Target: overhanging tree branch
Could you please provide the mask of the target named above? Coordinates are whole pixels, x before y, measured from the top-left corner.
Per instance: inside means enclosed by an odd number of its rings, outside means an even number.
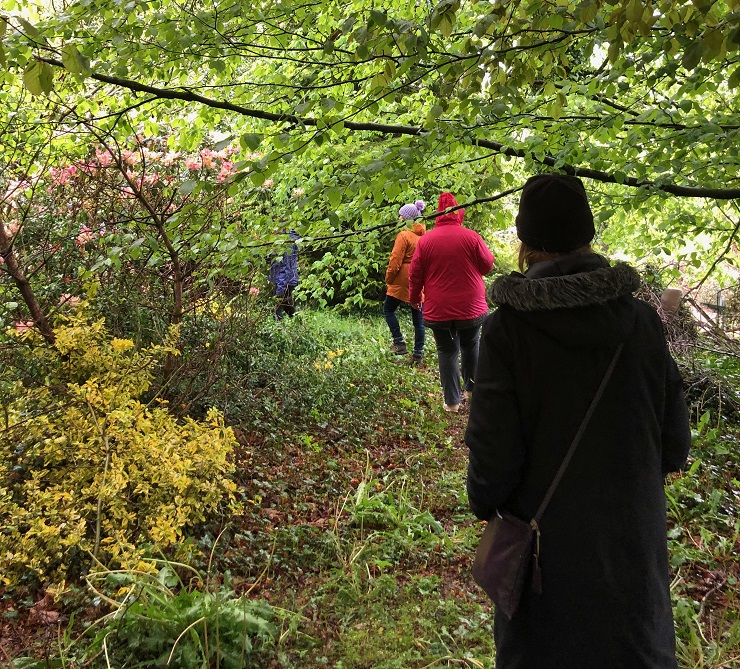
[[[555,156],[546,156],[541,159],[526,151],[481,138],[469,138],[471,145],[489,149],[507,157],[528,159],[569,174],[605,183],[612,183],[634,188],[641,188],[665,192],[676,196],[687,197],[710,198],[720,200],[729,200],[740,199],[740,188],[708,188],[665,184],[629,177],[619,178],[606,172],[561,163]],[[187,90],[158,88],[122,78],[94,73],[88,75],[95,80],[133,91],[149,94],[161,99],[168,99],[201,104],[210,107],[234,112],[243,116],[269,121],[275,123],[287,123],[307,127],[317,127],[320,120],[291,114],[275,113],[246,107],[229,102],[206,97]],[[366,131],[387,134],[421,136],[427,132],[423,127],[413,126],[349,121],[345,120],[343,124],[344,128],[355,131]],[[38,60],[63,69],[62,61],[50,58],[39,57]]]

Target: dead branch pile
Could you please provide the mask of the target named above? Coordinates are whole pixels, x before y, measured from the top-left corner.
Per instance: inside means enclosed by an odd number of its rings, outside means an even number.
[[[663,307],[660,297],[662,291],[658,292],[650,285],[643,283],[635,296],[649,304],[658,312],[663,323],[665,335],[672,353],[677,354],[685,353],[696,346],[699,336],[699,332],[696,319],[692,315],[690,310],[683,302],[676,313],[670,313]]]
[[[740,393],[733,383],[729,382],[727,378],[703,368],[695,366],[679,361],[679,367],[684,383],[684,393],[692,416],[696,419],[708,410],[713,417],[720,417],[725,421],[736,424],[740,421]]]

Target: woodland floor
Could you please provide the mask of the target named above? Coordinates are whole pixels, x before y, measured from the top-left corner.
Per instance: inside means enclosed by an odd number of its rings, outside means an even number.
[[[378,425],[373,443],[351,448],[328,423],[320,435],[265,435],[257,431],[236,431],[240,447],[237,456],[237,482],[246,499],[242,513],[208,529],[198,542],[202,558],[197,567],[216,583],[226,578],[236,593],[265,601],[285,613],[279,652],[267,651],[256,666],[271,668],[329,666],[354,668],[447,666],[492,667],[493,661],[491,606],[469,577],[473,551],[482,526],[469,513],[463,485],[468,452],[463,443],[466,407],[457,415],[444,414],[432,406],[437,396],[425,401],[440,414],[436,444],[403,437]],[[63,597],[21,590],[0,596],[0,663],[25,655],[54,656],[74,611],[72,636],[104,612],[99,603],[90,604],[83,590],[72,589]],[[676,573],[682,597],[694,602],[705,637],[737,616],[735,587],[740,580],[738,533],[727,537],[726,558],[709,564],[700,555],[706,536],[686,525],[680,547],[687,553]],[[383,500],[383,519],[357,521],[358,491],[363,487]],[[426,530],[419,514],[428,511],[443,531]],[[723,475],[735,481],[739,472],[732,470]],[[740,666],[731,662],[707,666]],[[716,631],[718,643],[725,633]]]

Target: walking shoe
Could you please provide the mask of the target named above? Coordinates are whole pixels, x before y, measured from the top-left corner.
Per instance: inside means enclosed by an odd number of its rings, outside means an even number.
[[[394,342],[391,346],[390,350],[397,355],[405,355],[408,351],[405,342],[397,343]]]
[[[423,356],[415,354],[413,354],[411,362],[412,366],[417,367],[421,367],[423,363]]]
[[[460,405],[461,404],[449,405],[445,403],[443,405],[445,411],[448,412],[452,413],[456,413],[459,411]]]

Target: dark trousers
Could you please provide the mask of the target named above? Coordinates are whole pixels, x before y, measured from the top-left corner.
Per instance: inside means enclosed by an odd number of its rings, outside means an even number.
[[[427,323],[432,330],[436,342],[439,366],[440,380],[446,404],[452,406],[460,404],[463,390],[472,391],[474,387],[474,376],[478,358],[480,329],[480,324],[470,327],[457,327],[455,321],[447,322],[441,327]],[[461,366],[458,359],[461,358]]]
[[[295,305],[294,307],[293,293],[295,287],[288,285],[281,296],[278,292],[279,301],[275,309],[274,315],[276,320],[279,320],[286,314],[291,317],[295,314],[296,310]]]
[[[396,315],[396,311],[400,305],[407,305],[411,310],[412,321],[414,328],[414,344],[413,353],[415,357],[419,358],[423,356],[425,336],[425,327],[423,321],[423,311],[415,309],[408,304],[390,295],[386,295],[383,305],[383,314],[392,336],[394,343],[399,344],[404,343],[404,338]]]

